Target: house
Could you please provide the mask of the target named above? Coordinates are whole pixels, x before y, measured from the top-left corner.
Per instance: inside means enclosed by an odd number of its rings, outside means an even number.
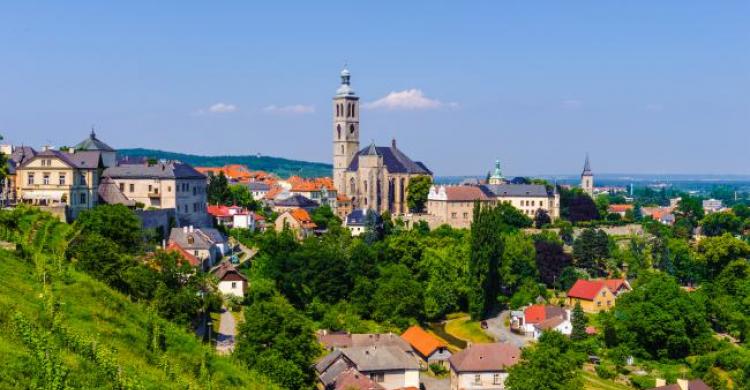
[[[115,182],[121,193],[128,199],[142,205],[142,208],[169,209],[174,209],[179,225],[210,226],[211,222],[206,210],[207,202],[207,188],[206,177],[191,166],[177,161],[163,161],[155,163],[151,161],[130,163],[121,161],[119,165],[107,168],[102,175]]]
[[[400,337],[410,344],[416,354],[421,359],[420,364],[424,362],[428,365],[435,363],[447,366],[447,361],[450,357],[451,353],[448,349],[446,344],[433,335],[427,332],[420,327],[415,325],[407,329]]]
[[[333,181],[328,177],[308,179],[304,179],[297,176],[293,176],[286,180],[291,186],[290,191],[292,195],[300,195],[315,202],[320,206],[327,205],[334,209],[337,207],[337,191],[333,185]]]
[[[565,312],[565,315],[552,317],[539,322],[533,325],[533,339],[538,340],[542,333],[549,331],[557,331],[564,335],[569,336],[572,334],[572,325],[569,314]]]
[[[335,385],[332,390],[384,390],[385,388],[374,381],[368,376],[363,374],[354,368],[349,368],[338,375],[335,379]]]
[[[318,203],[299,194],[295,194],[290,196],[286,198],[274,200],[272,209],[276,212],[281,213],[297,208],[302,208],[309,212],[319,207]]]
[[[169,237],[168,244],[176,244],[200,260],[205,265],[204,269],[213,265],[224,255],[228,248],[226,239],[216,229],[210,228],[195,228],[192,226],[187,226],[180,228],[172,228]]]
[[[28,204],[41,207],[56,214],[65,220],[74,219],[83,211],[91,208],[100,203],[97,190],[102,172],[105,168],[100,151],[78,151],[71,149],[65,151],[55,150],[47,146],[42,151],[36,152],[29,156],[24,157],[22,162],[15,168],[15,191],[18,201]]]
[[[288,228],[294,232],[298,239],[303,239],[311,236],[314,234],[314,230],[317,226],[312,220],[309,213],[304,208],[294,208],[284,212],[276,218],[275,225],[276,231],[281,231]]]
[[[419,388],[419,366],[415,358],[396,346],[368,346],[366,347],[351,347],[334,350],[319,361],[315,367],[320,387],[327,389],[337,389],[337,380],[341,375],[349,370],[354,369],[371,380],[384,389]]]
[[[626,281],[617,279],[603,280],[590,280],[578,279],[567,293],[567,304],[572,307],[579,301],[584,311],[590,313],[595,313],[608,310],[615,306],[615,301],[618,295],[630,290],[630,286]]]
[[[621,217],[625,217],[628,211],[632,212],[634,208],[634,205],[630,204],[615,204],[608,206],[608,210],[607,210],[609,214],[617,214],[621,216]]]
[[[677,382],[678,383],[666,385],[665,380],[663,379],[657,379],[656,382],[657,387],[653,388],[649,390],[713,390],[706,383],[699,379],[690,380],[682,379],[678,379]]]
[[[216,220],[217,224],[231,228],[236,228],[255,230],[255,214],[244,208],[237,206],[209,205],[207,209],[208,214]]]
[[[650,217],[654,220],[666,225],[672,225],[675,221],[675,217],[673,213],[676,206],[676,202],[675,204],[667,207],[641,207],[641,214],[645,217]]]
[[[705,213],[708,214],[718,212],[724,209],[724,206],[722,200],[715,199],[711,198],[712,199],[707,199],[702,201],[702,207]]]
[[[408,342],[398,335],[392,333],[372,334],[354,334],[343,332],[329,332],[325,330],[321,330],[316,335],[318,340],[325,349],[330,351],[338,349],[353,347],[382,347],[386,346],[398,348],[411,356],[415,354],[413,348]]]
[[[0,204],[3,206],[15,205],[19,200],[17,190],[18,186],[17,175],[17,168],[21,165],[28,159],[34,156],[36,152],[32,147],[22,146],[17,147],[9,144],[0,145],[0,153],[6,156],[6,175],[2,182],[2,191],[0,194]]]
[[[450,357],[450,390],[487,389],[503,389],[505,381],[508,375],[508,369],[520,360],[521,352],[519,348],[509,343],[493,343],[489,344],[474,344]]]
[[[351,198],[347,197],[348,196],[342,194],[338,194],[337,197],[336,215],[342,220],[345,220],[346,216],[353,211],[352,202]]]
[[[262,182],[252,181],[246,185],[249,191],[252,195],[254,200],[259,200],[264,199],[266,195],[270,189],[270,185],[266,183]]]
[[[371,209],[358,209],[353,211],[348,215],[346,217],[344,221],[344,226],[348,228],[352,236],[358,236],[365,232],[368,224],[368,218],[372,218],[372,226],[377,227],[382,226],[382,220],[381,216]]]
[[[225,261],[210,270],[210,273],[216,277],[218,281],[218,289],[222,294],[231,296],[244,297],[248,287],[247,277],[238,271],[229,261]]]
[[[546,320],[558,317],[567,317],[567,311],[559,306],[539,304],[529,305],[519,316],[511,316],[511,328],[522,334],[530,335],[534,333],[535,329],[535,325],[540,323]]]
[[[252,171],[247,166],[239,164],[229,164],[222,167],[196,167],[196,170],[200,172],[209,178],[223,174],[227,178],[229,182],[246,184],[253,183],[266,183],[273,180],[273,176],[263,171]],[[260,199],[256,197],[255,199]]]
[[[175,242],[171,242],[166,246],[165,251],[172,253],[176,253],[180,255],[183,260],[192,267],[197,267],[203,269],[205,268],[204,260],[200,259],[185,249]]]

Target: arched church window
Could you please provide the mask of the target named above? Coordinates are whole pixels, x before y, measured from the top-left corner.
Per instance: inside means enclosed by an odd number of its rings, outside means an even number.
[[[336,115],[337,117],[340,116],[340,111],[338,103],[336,106]]]
[[[352,117],[355,117],[356,115],[355,110],[356,112],[356,104],[352,104]]]
[[[337,126],[337,131],[338,139],[341,139],[341,128],[340,124],[338,125]]]
[[[344,145],[341,145],[341,154],[344,154]]]
[[[348,117],[352,116],[351,115],[351,104],[347,104],[346,115]]]
[[[350,124],[349,130],[351,135],[352,134],[353,134],[355,130],[355,128],[353,124]]]
[[[366,179],[363,183],[364,192],[366,193],[368,190],[368,185]]]

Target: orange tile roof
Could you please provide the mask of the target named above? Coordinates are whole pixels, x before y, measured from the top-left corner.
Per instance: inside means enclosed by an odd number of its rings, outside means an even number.
[[[265,199],[270,200],[274,200],[282,191],[283,193],[283,188],[282,188],[278,186],[272,186],[269,190],[265,195]]]
[[[289,211],[291,216],[296,220],[305,228],[313,228],[318,227],[312,220],[309,214],[305,209],[299,208],[295,208]]]
[[[210,173],[217,175],[223,172],[226,177],[233,180],[244,183],[255,181],[259,181],[266,182],[273,178],[269,173],[262,171],[251,171],[247,166],[239,164],[230,164],[222,167],[195,167],[195,169],[204,174]]]
[[[324,188],[330,191],[335,189],[332,179],[328,177],[321,177],[308,179],[304,179],[297,176],[292,176],[287,180],[292,186],[292,191],[301,192],[319,191]]]
[[[175,252],[181,255],[182,258],[189,263],[192,267],[196,267],[200,265],[201,261],[196,257],[187,251],[176,243],[172,242],[165,249],[165,251],[170,252]]]
[[[415,325],[407,329],[401,336],[407,342],[424,357],[428,357],[437,349],[446,347],[447,346],[433,335],[429,334],[420,327]]]
[[[633,210],[634,206],[631,204],[613,204],[608,207],[608,211],[611,213],[617,213],[626,212],[630,210]]]

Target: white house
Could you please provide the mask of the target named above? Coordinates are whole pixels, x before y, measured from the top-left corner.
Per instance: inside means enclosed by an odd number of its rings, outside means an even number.
[[[475,344],[451,356],[449,360],[450,366],[450,390],[491,390],[504,389],[509,368],[518,362],[521,352],[519,348],[509,343],[493,343],[489,344]]]
[[[568,316],[558,316],[556,317],[550,318],[534,325],[533,336],[536,341],[540,337],[543,332],[550,331],[557,331],[565,335],[570,336],[572,332],[572,324]]]
[[[209,205],[207,209],[208,213],[215,218],[218,224],[233,228],[249,229],[254,232],[255,228],[255,214],[252,212],[242,207],[236,206]]]
[[[210,271],[218,280],[218,288],[221,293],[225,295],[232,296],[244,297],[247,287],[247,278],[234,267],[228,260],[215,267]]]

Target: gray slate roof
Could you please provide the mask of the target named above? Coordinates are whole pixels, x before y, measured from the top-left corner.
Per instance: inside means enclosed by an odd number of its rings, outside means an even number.
[[[313,208],[320,206],[316,202],[311,200],[304,196],[296,194],[285,199],[274,201],[274,206],[283,207]]]
[[[206,179],[206,176],[196,170],[188,164],[173,161],[161,162],[153,165],[143,164],[123,164],[108,168],[104,171],[103,176],[115,178],[144,179]]]
[[[267,191],[271,188],[270,187],[267,183],[259,182],[251,182],[247,184],[247,186],[248,190],[252,192],[253,191]]]
[[[364,226],[366,222],[367,214],[372,214],[375,219],[375,223],[378,224],[382,222],[381,216],[377,213],[370,209],[356,209],[346,216],[346,226]]]
[[[360,155],[371,155],[376,154],[383,157],[383,163],[387,168],[389,173],[402,173],[417,174],[432,175],[432,173],[422,162],[416,162],[412,160],[397,148],[394,141],[391,147],[378,147],[371,145],[361,150],[354,156],[347,169],[348,171],[353,172],[358,170],[358,160]]]
[[[396,370],[418,370],[419,366],[415,358],[398,347],[392,346],[382,346],[376,347],[371,346],[367,347],[352,347],[339,350],[353,362],[358,370],[362,372],[366,372]]]
[[[84,140],[77,144],[74,148],[76,150],[98,151],[109,152],[114,152],[115,150],[108,145],[97,138],[95,132],[92,130],[88,138]]]
[[[61,160],[70,166],[79,169],[94,169],[102,167],[101,152],[97,151],[77,151],[74,153],[63,152],[58,150],[49,149],[36,153],[33,157],[24,159],[20,166],[24,166],[37,157],[53,157]]]
[[[550,196],[545,186],[538,184],[501,184],[497,185],[484,185],[480,186],[488,195],[498,197],[504,197],[508,196],[517,197],[521,196],[528,197],[546,197]]]
[[[121,204],[127,206],[135,206],[135,201],[127,198],[122,192],[113,179],[107,177],[103,177],[101,181],[98,188],[98,194],[101,200],[110,205],[115,204]]]
[[[184,228],[175,227],[170,231],[169,241],[177,244],[185,249],[209,250],[215,244],[220,244],[226,241],[225,240],[219,231],[212,228],[207,228],[193,229],[192,233],[191,231],[185,232]]]

